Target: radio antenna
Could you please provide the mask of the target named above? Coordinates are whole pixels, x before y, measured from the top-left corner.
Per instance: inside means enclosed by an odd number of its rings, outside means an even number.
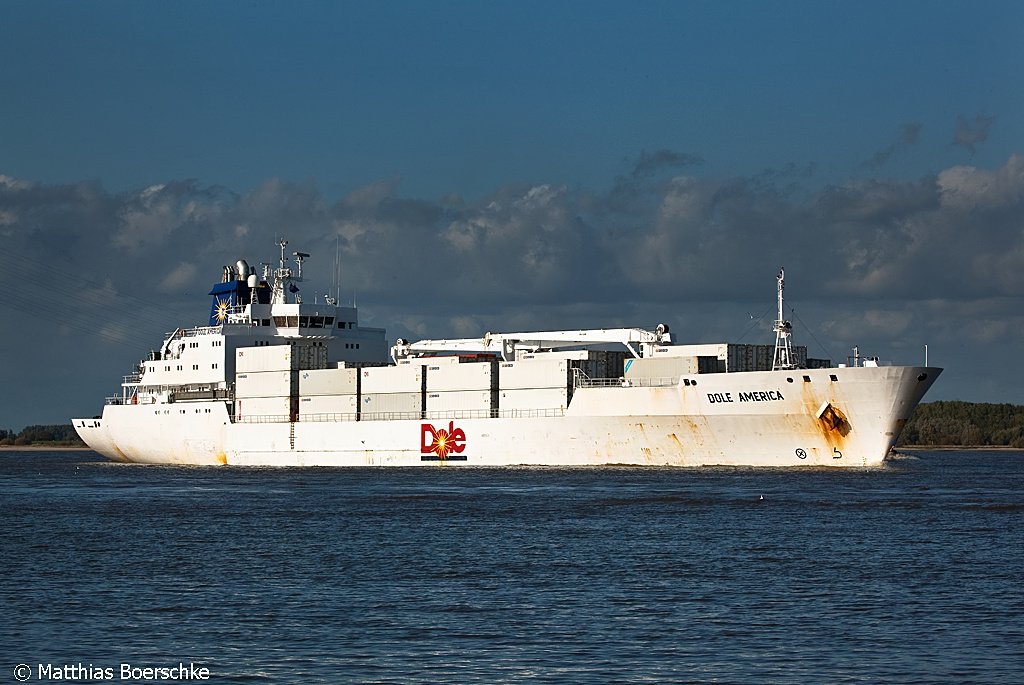
[[[780,268],[777,278],[777,290],[778,312],[774,327],[776,334],[776,342],[772,370],[789,369],[794,368],[791,338],[792,334],[792,323],[784,319],[784,268]]]

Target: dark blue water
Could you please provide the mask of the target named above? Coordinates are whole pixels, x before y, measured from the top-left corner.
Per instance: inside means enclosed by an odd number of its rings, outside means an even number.
[[[614,468],[583,469],[260,469],[159,467],[107,464],[90,452],[0,452],[0,656],[0,682],[13,682],[16,665],[29,664],[33,683],[40,664],[110,667],[118,681],[120,665],[168,667],[191,663],[210,669],[210,682],[337,683],[1013,683],[1024,683],[1024,452],[924,452],[873,471]]]

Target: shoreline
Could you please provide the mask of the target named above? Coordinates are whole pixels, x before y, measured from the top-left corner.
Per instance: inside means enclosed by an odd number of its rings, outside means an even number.
[[[997,451],[1001,450],[1016,451],[1024,451],[1024,448],[1004,445],[973,445],[969,446],[951,445],[909,446],[897,446],[892,449],[897,452],[904,450],[923,450],[932,451],[955,450],[965,451],[972,450],[980,450]]]
[[[93,451],[87,446],[60,446],[38,445],[0,445],[0,451],[89,451]]]

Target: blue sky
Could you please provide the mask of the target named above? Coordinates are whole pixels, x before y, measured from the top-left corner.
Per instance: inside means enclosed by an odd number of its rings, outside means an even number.
[[[605,186],[638,151],[666,148],[700,153],[709,173],[748,174],[789,163],[814,163],[822,178],[834,180],[859,172],[867,156],[888,144],[909,120],[922,123],[921,146],[891,162],[890,174],[914,177],[969,158],[963,148],[949,148],[958,116],[1000,116],[989,145],[975,153],[974,163],[1005,161],[1005,146],[1021,138],[1022,89],[1012,86],[1020,75],[1023,9],[1019,3],[611,3],[605,2],[479,3],[6,2],[0,49],[7,95],[2,114],[5,172],[18,177],[64,183],[94,178],[113,190],[136,188],[178,177],[245,190],[269,178],[315,179],[322,188],[339,194],[376,178],[401,177],[405,193],[432,197],[457,192],[476,197],[512,180]]]
[[[1021,364],[994,373],[980,359],[1019,358],[1023,255],[1024,4],[1015,2],[782,3],[614,2],[5,2],[0,3],[0,247],[21,270],[0,280],[9,293],[29,284],[35,297],[75,309],[34,351],[9,338],[1,343],[6,377],[33,400],[0,407],[0,427],[98,413],[98,399],[164,331],[202,317],[205,289],[225,262],[273,258],[275,232],[326,250],[341,238],[364,315],[396,337],[464,335],[479,327],[642,325],[673,317],[702,339],[734,338],[748,326],[750,308],[771,303],[774,273],[784,260],[811,330],[837,358],[854,339],[894,350],[893,361],[916,362],[925,343],[950,367],[933,397],[1020,402]],[[125,302],[158,302],[178,320],[150,321],[126,336]],[[51,290],[40,263],[64,273],[76,296]],[[32,328],[30,307],[7,305],[7,320]],[[112,338],[89,339],[89,320],[121,327]],[[77,380],[61,404],[47,398],[71,376]],[[101,355],[102,363],[72,361],[71,349]],[[440,273],[424,254],[454,257]],[[959,331],[937,321],[961,318]]]

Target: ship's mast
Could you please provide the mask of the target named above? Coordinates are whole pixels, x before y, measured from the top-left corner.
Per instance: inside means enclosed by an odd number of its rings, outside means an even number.
[[[772,370],[789,369],[794,368],[791,338],[792,334],[792,324],[784,318],[784,268],[780,268],[777,278],[778,312],[774,327],[776,334],[776,342]]]
[[[286,266],[285,248],[289,245],[287,240],[281,239],[278,243],[280,250],[279,267],[274,272],[274,280],[271,299],[271,304],[283,304],[287,302],[286,290],[297,293],[298,289],[292,283],[303,281],[302,270],[303,259],[310,257],[309,253],[293,252],[297,266],[297,272],[293,274],[292,268]],[[301,303],[300,297],[295,294],[295,303]]]

